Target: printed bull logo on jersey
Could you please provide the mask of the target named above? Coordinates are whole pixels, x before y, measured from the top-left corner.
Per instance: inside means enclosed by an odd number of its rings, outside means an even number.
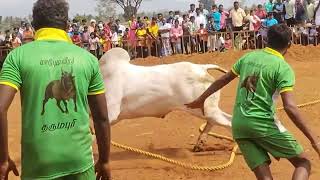
[[[259,78],[258,74],[254,73],[253,75],[247,76],[243,82],[242,81],[241,88],[245,88],[247,92],[246,97],[247,101],[250,95],[251,93],[252,95],[250,100],[253,100],[255,96],[256,88],[257,90],[257,85]]]
[[[44,115],[45,111],[45,106],[49,99],[56,99],[57,106],[61,111],[63,113],[69,113],[68,106],[68,101],[73,98],[74,104],[74,111],[77,112],[76,95],[76,89],[74,80],[75,76],[71,75],[73,74],[73,70],[72,68],[70,73],[65,71],[61,68],[62,73],[61,75],[61,79],[52,81],[47,85],[43,102],[43,106],[41,115]],[[65,111],[61,106],[61,100],[64,104],[65,108]]]

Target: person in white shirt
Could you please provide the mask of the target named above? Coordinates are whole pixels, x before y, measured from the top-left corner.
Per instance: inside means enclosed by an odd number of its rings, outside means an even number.
[[[199,30],[200,28],[200,24],[203,24],[205,28],[207,24],[207,22],[206,18],[203,14],[202,15],[200,10],[198,7],[196,10],[195,22],[196,26],[196,30]]]
[[[195,17],[196,15],[195,4],[190,4],[190,10],[188,12],[189,18],[193,16]]]
[[[295,0],[285,0],[284,4],[285,8],[285,13],[286,11],[285,17],[285,21],[288,26],[291,27],[295,25],[295,17],[296,13],[295,6]]]
[[[307,11],[308,21],[311,22],[315,21],[314,20],[315,11],[316,7],[314,2],[311,0],[307,0],[307,9],[306,7]]]
[[[125,26],[120,24],[120,20],[118,19],[117,18],[116,23],[118,32],[121,31],[120,35],[123,36],[126,29],[126,27]]]
[[[234,7],[230,12],[230,18],[231,16],[234,31],[242,31],[243,29],[243,23],[244,19],[246,16],[246,15],[245,11],[241,8],[240,9],[239,2],[237,1],[234,2]]]
[[[183,21],[183,17],[181,17],[180,12],[181,11],[175,11],[175,14],[174,19],[179,21],[179,25],[182,26]]]
[[[204,4],[203,3],[199,3],[199,7],[201,14],[202,14],[206,17],[210,16],[209,15],[209,11],[208,10],[204,8]]]

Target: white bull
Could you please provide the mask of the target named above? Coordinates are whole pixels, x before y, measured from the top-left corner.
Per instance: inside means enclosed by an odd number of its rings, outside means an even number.
[[[170,112],[194,100],[198,97],[210,86],[214,79],[208,72],[209,68],[224,71],[218,65],[199,65],[186,62],[148,67],[133,65],[129,63],[130,59],[129,55],[124,49],[118,48],[114,48],[107,52],[100,60],[100,67],[103,75],[107,90],[106,94],[109,120],[112,125],[123,119],[128,119],[142,117],[163,117]],[[204,116],[207,120],[207,125],[204,131],[200,136],[194,150],[199,152],[204,143],[208,132],[214,124],[231,127],[231,116],[225,112],[221,111],[219,105],[220,91],[211,96],[205,101]]]

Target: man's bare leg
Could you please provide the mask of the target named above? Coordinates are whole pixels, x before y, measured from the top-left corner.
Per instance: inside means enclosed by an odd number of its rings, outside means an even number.
[[[290,159],[288,159],[295,168],[295,170],[292,177],[293,180],[308,180],[309,178],[310,173],[311,169],[311,164],[309,160],[308,160],[304,154],[302,154],[298,156]]]
[[[253,170],[254,173],[257,179],[258,180],[273,180],[273,179],[270,169],[269,165],[265,163],[265,164],[259,166]]]

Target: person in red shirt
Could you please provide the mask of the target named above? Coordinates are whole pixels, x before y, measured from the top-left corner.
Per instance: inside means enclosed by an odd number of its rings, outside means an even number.
[[[78,32],[74,32],[74,35],[72,36],[72,40],[74,44],[80,47],[82,47],[82,41],[80,36]]]
[[[257,16],[261,19],[265,19],[267,16],[267,14],[265,10],[261,4],[259,4],[257,9],[256,12],[256,16]]]
[[[197,33],[199,37],[199,40],[200,44],[199,42],[200,50],[203,54],[204,53],[208,51],[207,42],[208,44],[208,33],[207,29],[204,28],[204,24],[200,24],[200,28],[197,32]]]

